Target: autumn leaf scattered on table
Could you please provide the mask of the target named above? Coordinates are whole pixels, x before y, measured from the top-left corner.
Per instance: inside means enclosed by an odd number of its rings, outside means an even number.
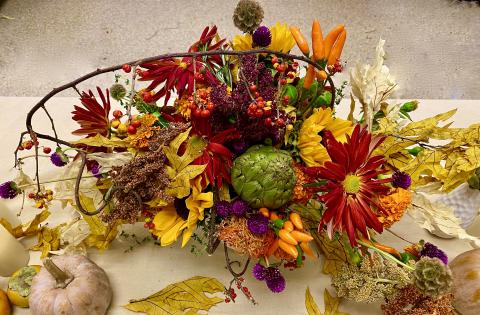
[[[408,213],[420,227],[424,228],[431,232],[437,230],[442,232],[447,235],[461,239],[472,241],[477,247],[480,246],[480,239],[469,234],[461,227],[461,220],[455,216],[453,208],[439,202],[435,202],[430,200],[422,194],[418,193],[414,193],[411,207],[408,208]]]
[[[50,228],[46,226],[42,227],[37,236],[38,240],[37,244],[30,248],[31,250],[36,251],[41,251],[41,259],[47,257],[50,251],[56,251],[60,249],[61,241],[60,243],[61,229],[67,224],[61,224],[54,228]]]
[[[124,307],[132,311],[145,313],[151,315],[190,314],[199,314],[198,311],[208,311],[210,308],[223,301],[223,299],[215,296],[209,298],[205,293],[213,294],[223,292],[225,287],[217,280],[213,278],[200,276],[195,276],[184,281],[168,285],[162,290],[154,294],[143,299],[132,300]]]
[[[348,313],[339,311],[338,309],[340,305],[341,299],[336,297],[332,297],[327,289],[324,290],[324,296],[325,312],[322,313],[319,309],[315,301],[312,296],[308,287],[307,287],[305,295],[305,304],[307,311],[308,315],[349,315]]]
[[[98,249],[103,250],[107,249],[112,241],[117,237],[118,233],[118,227],[121,223],[117,222],[110,224],[104,224],[102,220],[97,216],[90,216],[82,214],[83,220],[87,222],[89,226],[90,230],[90,235],[85,239],[85,243],[90,247],[95,247]],[[83,206],[86,210],[91,212],[95,210],[95,207],[92,199],[84,196],[85,195],[80,195],[80,199]],[[104,211],[108,211],[107,206]]]
[[[192,136],[186,144],[185,151],[182,155],[178,155],[180,147],[182,144],[188,137],[191,128],[178,135],[173,141],[171,141],[168,147],[164,147],[164,152],[170,164],[165,166],[171,182],[166,191],[167,193],[178,198],[185,198],[190,192],[190,180],[201,174],[205,169],[207,165],[188,165],[202,154],[206,146],[205,140],[197,136]]]
[[[6,230],[10,232],[15,238],[19,238],[27,236],[32,236],[37,234],[41,230],[40,224],[46,220],[49,217],[50,213],[48,210],[44,210],[36,215],[33,220],[28,223],[19,225],[15,227],[12,226],[10,222],[9,222],[4,218],[0,218],[0,224],[4,226]]]

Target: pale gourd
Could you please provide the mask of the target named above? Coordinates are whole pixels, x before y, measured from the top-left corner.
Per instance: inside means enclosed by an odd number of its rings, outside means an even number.
[[[35,277],[31,286],[30,301],[30,310],[32,315],[58,315],[62,314],[75,315],[104,315],[111,302],[112,296],[112,292],[109,281],[105,271],[85,256],[81,255],[64,255],[44,260],[44,267]]]
[[[453,282],[455,301],[455,306],[462,315],[476,315],[480,314],[480,249],[475,249],[463,253],[456,257],[449,265],[452,271],[453,277]]]

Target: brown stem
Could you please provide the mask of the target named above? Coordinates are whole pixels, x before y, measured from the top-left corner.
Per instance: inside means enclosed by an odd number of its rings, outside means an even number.
[[[209,255],[212,255],[215,251],[220,243],[220,241],[216,235],[217,229],[215,228],[217,215],[215,207],[213,206],[210,211],[210,219],[209,224],[208,241],[207,248],[206,250]],[[214,188],[213,190],[214,202],[215,204],[219,201],[218,190]]]
[[[68,274],[64,271],[59,268],[53,261],[52,259],[48,258],[44,260],[43,264],[49,273],[53,276],[56,281],[56,287],[59,288],[65,289],[74,279],[74,277]]]
[[[232,265],[233,263],[237,263],[241,266],[240,262],[236,261],[231,261],[229,257],[227,245],[224,242],[224,248],[226,263],[227,268],[232,275],[233,277],[237,278],[242,276],[246,271],[249,265],[250,261],[250,256],[245,263],[244,267],[241,272],[238,273],[236,272],[232,269]]]
[[[58,139],[58,136],[53,119],[48,111],[45,106],[42,106],[42,107],[51,123],[51,127],[53,131],[55,138]],[[56,141],[57,147],[60,147],[59,143],[60,142]]]

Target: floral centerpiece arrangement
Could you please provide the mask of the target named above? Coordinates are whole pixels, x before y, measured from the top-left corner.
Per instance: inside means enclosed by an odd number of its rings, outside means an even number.
[[[316,261],[330,276],[337,295],[360,303],[381,302],[384,314],[453,314],[453,278],[446,253],[431,243],[416,239],[404,248],[394,248],[380,242],[378,236],[391,228],[408,211],[422,227],[478,242],[461,228],[462,223],[451,207],[429,201],[424,192],[448,193],[463,185],[479,190],[479,123],[466,128],[453,128],[446,121],[454,115],[454,110],[417,121],[409,116],[419,106],[416,101],[399,104],[387,102],[396,85],[384,62],[383,40],[377,47],[375,64],[350,67],[351,109],[349,116],[341,117],[336,112],[348,82],[335,86],[334,77],[346,67],[341,57],[348,30],[341,24],[324,33],[318,20],[313,21],[310,42],[297,27],[281,23],[270,26],[261,25],[264,11],[254,0],[240,0],[232,19],[243,33],[228,41],[221,37],[215,26],[206,28],[185,53],[161,55],[95,71],[51,92],[34,107],[27,117],[27,126],[15,154],[19,177],[0,186],[0,197],[12,198],[22,194],[43,212],[28,226],[13,227],[2,219],[2,224],[18,237],[36,233],[40,242],[33,248],[42,251],[44,257],[57,250],[74,247],[95,247],[104,250],[122,231],[121,225],[142,222],[158,245],[169,246],[176,242],[196,253],[213,253],[221,244],[233,279],[229,286],[219,286],[226,296],[203,308],[207,309],[221,301],[236,301],[235,287],[254,303],[254,296],[244,285],[246,271],[273,292],[281,293],[287,285],[282,270],[302,268],[306,260]],[[37,133],[32,127],[32,118],[39,109],[47,112],[45,104],[49,98],[68,87],[78,92],[80,100],[73,108],[72,119],[80,127],[72,133],[80,138],[72,142],[59,139],[52,119],[53,135]],[[55,227],[37,225],[48,216],[48,206],[56,200],[73,205],[80,215],[74,221]],[[80,92],[78,85],[95,75],[115,71],[115,82],[109,87]],[[38,175],[38,160],[42,157],[41,150],[62,173],[60,180],[43,182]],[[34,149],[37,168],[35,181],[21,171],[26,158],[20,154]],[[231,251],[245,257],[246,263],[240,269],[228,258]],[[81,238],[69,239],[72,225],[85,232]],[[312,314],[318,311],[307,290],[307,310]],[[289,54],[296,46],[303,56]],[[132,302],[128,308],[139,311],[141,307]],[[52,151],[47,141],[57,145]]]

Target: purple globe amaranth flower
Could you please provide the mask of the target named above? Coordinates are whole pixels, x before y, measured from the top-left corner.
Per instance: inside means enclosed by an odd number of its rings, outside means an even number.
[[[59,151],[52,153],[50,157],[51,162],[56,166],[61,167],[65,166],[68,162],[68,158],[62,151]]]
[[[232,141],[232,148],[235,154],[239,154],[238,155],[243,153],[248,149],[248,145],[246,141],[244,139],[240,139],[238,140]]]
[[[260,281],[264,281],[265,279],[266,274],[265,273],[267,268],[266,268],[262,265],[260,263],[256,263],[252,269],[252,273],[255,279],[259,280]]]
[[[5,199],[12,199],[16,197],[20,192],[20,189],[18,188],[16,183],[12,181],[7,181],[7,182],[0,184],[0,198]]]
[[[245,215],[246,213],[250,208],[249,204],[245,201],[241,199],[237,199],[231,203],[231,214],[235,215],[233,216],[241,217]]]
[[[260,214],[254,214],[247,219],[247,226],[249,230],[251,233],[259,235],[264,234],[268,231],[268,224],[269,222],[267,218]]]
[[[264,47],[270,46],[272,38],[271,32],[268,27],[264,26],[260,26],[254,32],[252,37],[254,45]]]
[[[231,211],[231,206],[230,202],[226,201],[220,201],[216,203],[215,204],[215,210],[218,215],[224,218],[229,216]]]
[[[435,245],[428,242],[426,242],[423,246],[423,247],[420,253],[420,256],[423,257],[438,258],[439,259],[446,265],[448,264],[448,257],[445,252],[440,249]]]
[[[284,290],[286,286],[286,282],[283,276],[279,276],[281,277],[273,278],[275,279],[266,280],[267,287],[274,293],[280,293]]]
[[[404,172],[399,171],[395,171],[392,176],[392,185],[395,187],[404,188],[402,189],[407,189],[410,187],[411,183],[411,179],[410,175]]]

